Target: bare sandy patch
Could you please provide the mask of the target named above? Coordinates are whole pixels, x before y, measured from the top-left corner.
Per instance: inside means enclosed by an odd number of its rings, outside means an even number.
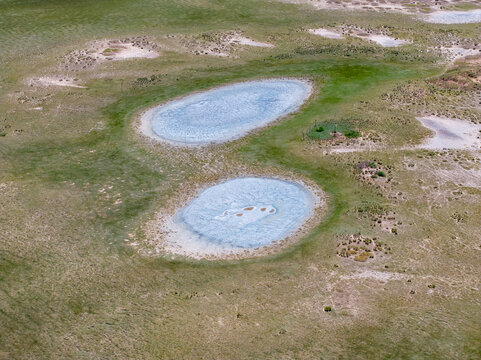
[[[384,47],[396,47],[411,43],[409,40],[399,39],[377,31],[363,29],[350,26],[344,26],[339,29],[335,30],[331,30],[323,28],[311,29],[308,30],[309,33],[327,38],[340,40],[348,36],[356,37],[362,39],[372,42]]]
[[[226,32],[212,32],[199,34],[194,36],[174,35],[170,35],[166,37],[179,43],[182,48],[195,55],[205,55],[221,57],[230,57],[236,48],[240,46],[245,46],[265,48],[271,48],[275,47],[273,44],[262,42],[252,39],[237,31],[230,31]]]
[[[459,46],[441,47],[440,49],[443,54],[447,57],[448,61],[454,61],[465,58],[473,56],[477,56],[481,55],[481,46],[476,46],[471,48],[467,48]]]
[[[344,280],[358,279],[362,279],[375,280],[384,282],[392,280],[399,280],[403,279],[407,277],[407,275],[401,273],[395,272],[381,271],[371,270],[367,269],[369,270],[365,270],[349,275],[342,275],[340,278]]]
[[[344,39],[344,35],[338,32],[322,28],[319,28],[315,29],[309,29],[308,32],[314,35],[316,35],[331,39]]]
[[[362,152],[379,151],[388,149],[386,148],[388,147],[372,144],[368,144],[370,145],[360,145],[346,146],[334,147],[328,148],[326,152],[329,153],[339,153],[341,154],[345,153]]]
[[[450,183],[456,187],[464,187],[481,188],[481,165],[478,161],[462,162],[456,159],[457,153],[453,150],[447,150],[442,153],[441,161],[425,161],[421,164],[418,164],[414,161],[410,159],[406,159],[406,169],[422,174],[423,178],[436,179],[436,186],[442,185],[446,185]],[[447,198],[445,191],[442,194],[443,199]]]
[[[467,186],[475,188],[481,188],[481,169],[466,169],[460,166],[455,169],[442,169],[438,168],[433,170],[433,172],[437,178],[441,179],[446,182],[451,182],[455,184],[462,184],[463,186]]]
[[[411,42],[407,40],[399,39],[389,36],[380,34],[368,34],[370,35],[363,36],[359,35],[355,36],[375,43],[383,47],[396,47],[404,45],[411,43]]]
[[[410,12],[400,4],[392,3],[372,3],[368,1],[345,1],[323,0],[282,0],[283,2],[296,3],[300,4],[303,3],[307,3],[313,6],[318,10],[349,10],[353,11],[366,10],[371,10],[381,12],[385,11],[402,12]]]
[[[429,116],[427,117],[421,117],[417,118],[423,125],[434,132],[434,136],[430,138],[423,144],[419,145],[420,148],[433,149],[481,149],[481,125],[471,123],[457,119],[445,118],[434,116]]]
[[[390,32],[383,31],[376,29],[368,29],[360,28],[352,26],[342,26],[342,33],[347,36],[351,36],[375,43],[383,47],[396,47],[404,45],[411,43],[411,41],[394,37]]]
[[[114,61],[145,58],[150,59],[158,57],[160,55],[156,50],[158,46],[144,37],[129,38],[114,40],[100,40],[89,43],[86,49],[78,50],[72,52],[66,55],[63,60],[63,68],[70,70],[80,70],[89,68],[106,61]]]
[[[235,44],[248,46],[261,47],[265,47],[270,48],[274,47],[274,45],[269,43],[261,42],[253,40],[240,34],[235,34],[229,39],[229,43],[231,44]]]
[[[30,86],[46,87],[51,86],[74,87],[75,88],[87,88],[86,86],[80,85],[78,79],[66,77],[50,76],[43,76],[45,77],[32,78],[27,80],[27,84]]]
[[[283,2],[299,4],[308,4],[319,10],[334,10],[357,11],[369,11],[395,13],[410,14],[418,14],[425,15],[427,13],[443,10],[447,7],[455,3],[451,0],[422,0],[414,2],[410,2],[401,0],[374,1],[364,0],[283,0],[278,0]],[[463,2],[479,5],[479,1],[473,0],[467,0]],[[427,19],[424,15],[422,19]]]

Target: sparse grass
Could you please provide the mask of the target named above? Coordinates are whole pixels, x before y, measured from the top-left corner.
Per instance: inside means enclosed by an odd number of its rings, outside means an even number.
[[[154,1],[18,2],[10,0],[0,3],[2,84],[0,103],[0,125],[5,133],[0,142],[0,356],[19,359],[120,358],[308,358],[321,353],[326,358],[413,358],[421,356],[436,358],[476,358],[479,353],[479,297],[476,290],[480,263],[472,242],[479,231],[479,193],[471,193],[469,206],[459,200],[428,207],[428,190],[420,190],[417,179],[429,184],[433,177],[425,169],[435,157],[415,157],[421,152],[377,152],[375,157],[362,154],[324,155],[301,140],[301,133],[318,121],[324,125],[345,118],[362,119],[362,129],[372,130],[397,143],[423,136],[407,111],[387,107],[380,96],[407,81],[432,77],[440,72],[431,58],[418,49],[380,50],[371,45],[334,45],[296,30],[301,26],[317,26],[348,21],[363,25],[381,26],[387,22],[417,30],[421,39],[432,26],[389,15],[317,14],[309,8],[264,1]],[[197,181],[199,170],[209,162],[193,151],[173,152],[160,146],[145,144],[133,133],[132,118],[146,107],[191,92],[245,79],[281,76],[312,78],[317,92],[301,111],[278,123],[214,152],[211,158],[290,171],[316,181],[328,194],[329,211],[318,227],[293,246],[275,256],[235,262],[210,262],[141,254],[127,244],[145,242],[142,226],[183,182]],[[223,59],[165,51],[158,59],[108,63],[74,76],[87,83],[90,89],[28,88],[22,79],[55,70],[59,56],[72,48],[80,48],[89,40],[146,34],[161,42],[166,33],[198,34],[202,31],[242,29],[251,37],[272,41],[278,48],[265,50],[247,48],[239,51],[236,58]],[[394,248],[387,260],[342,264],[335,252],[337,234],[362,231]],[[396,165],[395,191],[406,194],[407,200],[392,200],[393,190],[365,185],[352,176],[353,165],[368,158]],[[397,236],[371,226],[372,220],[359,216],[358,208],[369,213],[393,208],[407,225]],[[412,278],[413,282],[348,278],[364,270],[376,274],[384,271]],[[430,294],[425,281],[435,281],[439,286]],[[403,162],[416,163],[416,173],[404,168]],[[325,304],[335,304],[335,311],[326,317]],[[463,31],[477,33],[469,24]],[[416,296],[405,296],[415,287]]]

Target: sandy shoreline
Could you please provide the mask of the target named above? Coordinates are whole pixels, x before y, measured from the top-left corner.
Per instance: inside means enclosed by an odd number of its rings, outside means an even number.
[[[327,208],[327,196],[321,188],[313,182],[290,173],[280,173],[276,171],[261,171],[252,169],[253,171],[243,170],[239,173],[224,174],[209,182],[201,183],[194,181],[185,184],[168,200],[166,205],[155,214],[154,218],[148,221],[144,229],[148,244],[154,248],[155,255],[175,255],[195,259],[218,260],[225,259],[230,260],[256,257],[274,254],[296,242],[309,233],[314,227],[318,225]],[[304,187],[312,196],[313,208],[310,214],[299,228],[291,232],[283,239],[275,241],[268,245],[251,249],[230,249],[210,244],[209,251],[198,251],[198,245],[189,240],[189,235],[175,224],[173,218],[177,212],[188,204],[200,193],[211,186],[239,177],[250,177],[271,178],[290,182]],[[182,246],[178,246],[178,239],[173,241],[172,236],[180,236],[187,243]]]
[[[161,144],[173,148],[189,148],[194,149],[205,148],[228,143],[247,137],[257,132],[267,128],[282,121],[287,117],[300,111],[302,107],[309,103],[315,91],[315,87],[313,82],[310,78],[296,77],[282,77],[280,78],[258,78],[235,81],[218,85],[214,87],[202,90],[193,91],[183,95],[158,103],[152,105],[146,109],[139,111],[134,117],[133,125],[136,133],[140,135],[143,140],[150,144]],[[299,81],[307,85],[308,88],[301,104],[299,104],[298,108],[281,116],[276,119],[257,127],[253,128],[246,132],[221,141],[212,141],[204,143],[184,143],[162,138],[153,132],[152,127],[152,114],[158,107],[165,106],[171,103],[183,100],[188,97],[225,87],[232,85],[267,80],[284,80]]]

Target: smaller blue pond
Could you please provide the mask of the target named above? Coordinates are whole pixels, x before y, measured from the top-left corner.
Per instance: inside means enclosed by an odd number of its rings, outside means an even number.
[[[182,227],[188,230],[192,237],[189,241],[204,244],[206,248],[211,246],[228,250],[243,249],[251,249],[268,245],[277,240],[282,240],[298,229],[311,214],[315,205],[314,196],[308,189],[299,184],[278,179],[249,177],[230,180],[211,187],[203,191],[189,204],[175,215],[175,219]]]
[[[222,142],[239,138],[255,128],[261,127],[281,117],[298,109],[310,94],[311,86],[306,81],[286,79],[251,81],[224,86],[196,94],[158,106],[146,112],[142,118],[142,131],[152,137],[180,145],[196,145],[215,142]]]
[[[437,11],[427,15],[425,20],[432,23],[455,24],[472,23],[481,22],[481,9],[474,9],[476,10],[462,11]]]

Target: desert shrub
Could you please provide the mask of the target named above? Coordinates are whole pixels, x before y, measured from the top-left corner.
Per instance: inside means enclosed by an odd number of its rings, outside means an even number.
[[[385,177],[387,175],[382,171],[378,171],[377,170],[376,175],[381,177]]]
[[[354,130],[348,130],[344,132],[344,135],[349,138],[358,138],[360,136],[359,132],[358,132]]]

